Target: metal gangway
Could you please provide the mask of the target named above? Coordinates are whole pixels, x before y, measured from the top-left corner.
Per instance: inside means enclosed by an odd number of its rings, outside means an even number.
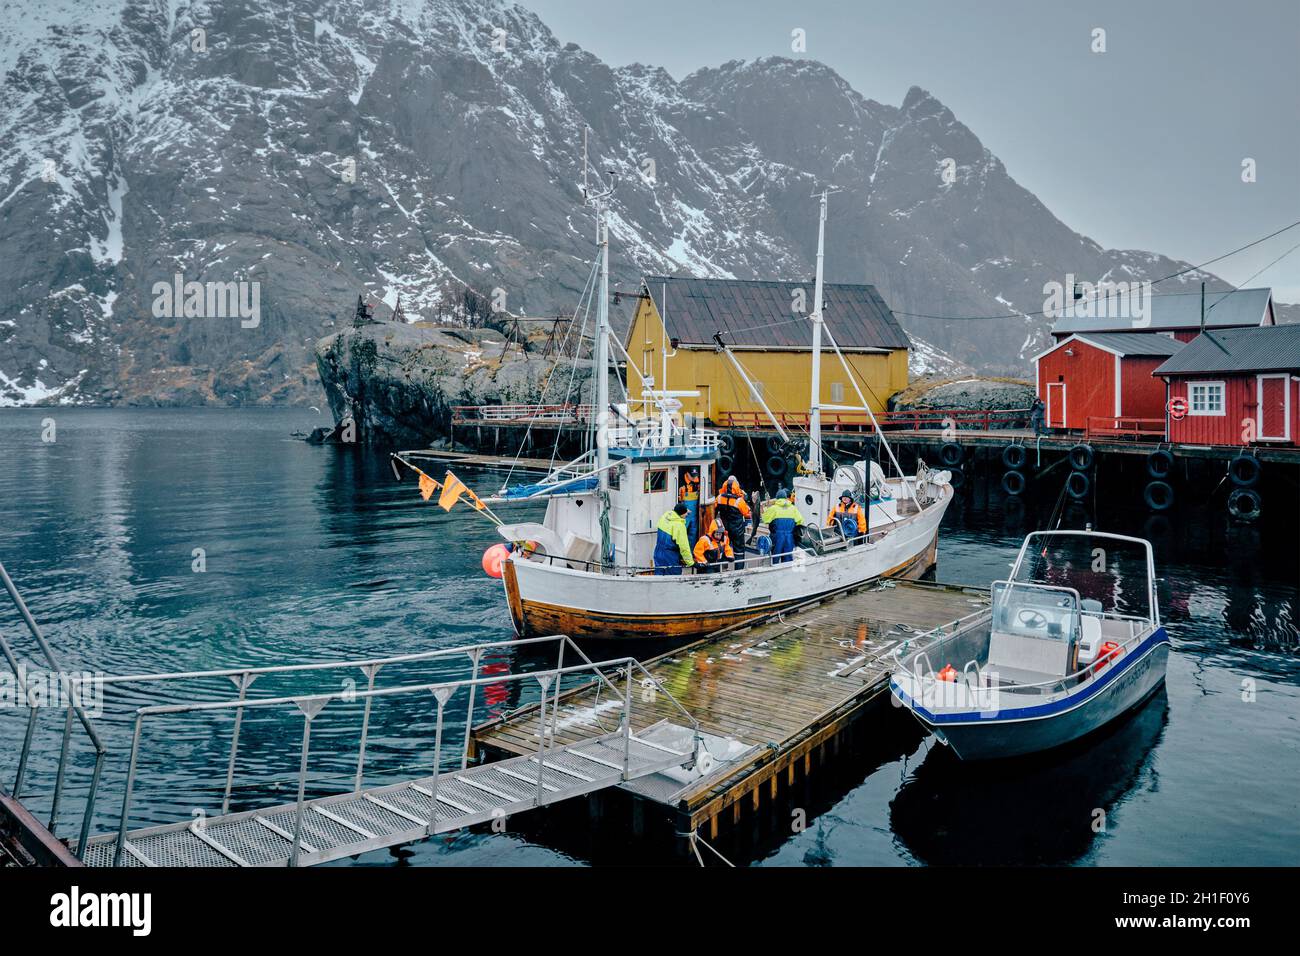
[[[136,707],[116,832],[89,834],[108,749],[104,737],[82,707],[77,674],[64,677],[71,685],[48,828],[54,831],[71,766],[70,739],[74,717],[80,718],[94,747],[95,759],[75,854],[89,866],[307,866],[418,840],[529,810],[665,771],[695,767],[703,742],[698,722],[634,657],[594,662],[569,637],[559,636],[488,642],[391,657],[170,673],[95,677],[101,693],[116,686],[186,697],[198,681],[229,680],[238,695],[223,699],[148,704]],[[212,780],[224,779],[220,814],[193,814],[183,821],[133,829],[131,823],[143,761],[146,730],[188,716],[230,717],[230,747]],[[297,750],[296,800],[230,812],[246,715],[267,711],[300,717],[302,727]],[[533,684],[539,692],[536,752],[495,762],[471,765],[470,752],[477,694],[482,687]],[[432,752],[419,757],[429,772],[399,781],[366,785],[367,751],[377,706],[424,699],[435,711]],[[308,794],[313,725],[331,705],[360,706],[360,725],[354,729],[356,759],[345,784],[322,796]],[[582,687],[610,697],[594,713],[618,713],[617,728],[558,745],[560,695]],[[468,677],[377,686],[377,676],[414,663],[440,664],[443,659],[468,659]],[[535,656],[554,650],[554,666],[508,673],[485,673],[485,654],[522,651]],[[255,696],[254,683],[268,678],[330,676],[335,690]],[[661,696],[683,721],[650,720],[651,706],[638,728],[634,704]],[[13,794],[21,795],[40,706],[31,706]],[[463,740],[455,747],[445,737],[448,709],[462,692],[465,699]],[[52,667],[58,662],[0,565],[0,574]],[[0,650],[23,681],[16,656],[0,634]],[[364,686],[347,679],[340,690],[337,672],[360,672]]]

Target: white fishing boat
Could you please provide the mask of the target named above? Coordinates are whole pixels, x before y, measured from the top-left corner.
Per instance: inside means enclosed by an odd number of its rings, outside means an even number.
[[[1090,531],[1033,532],[1025,539],[1008,580],[993,583],[991,609],[974,616],[937,642],[901,655],[890,682],[894,698],[958,756],[967,760],[1017,756],[1058,747],[1094,732],[1144,702],[1164,681],[1170,642],[1159,616],[1151,545],[1143,539]]]
[[[504,490],[486,503],[546,499],[546,514],[541,522],[500,523],[498,531],[512,549],[499,566],[514,628],[522,636],[558,633],[586,637],[690,637],[749,620],[787,606],[886,575],[921,575],[935,563],[938,527],[953,495],[947,472],[931,473],[921,465],[915,475],[905,476],[882,434],[880,439],[897,474],[888,478],[878,464],[864,461],[825,468],[821,442],[822,409],[866,411],[879,436],[879,426],[822,315],[826,193],[822,197],[813,311],[810,315],[813,368],[808,449],[792,487],[807,530],[791,561],[779,564],[761,551],[766,529],[759,529],[742,567],[731,566],[714,574],[655,575],[653,564],[658,519],[679,500],[679,487],[688,472],[698,473],[700,503],[713,499],[726,475],[716,474],[719,434],[682,419],[679,399],[693,393],[668,391],[643,378],[640,398],[612,404],[610,390],[611,338],[608,313],[609,233],[606,203],[612,188],[596,196],[599,282],[594,354],[596,431],[593,449],[532,485]],[[820,360],[824,330],[857,393],[861,406],[824,405],[820,401]],[[869,511],[870,533],[849,538],[825,526],[834,504],[846,489]],[[790,438],[764,405],[780,437]],[[739,362],[727,352],[739,375],[746,376]]]

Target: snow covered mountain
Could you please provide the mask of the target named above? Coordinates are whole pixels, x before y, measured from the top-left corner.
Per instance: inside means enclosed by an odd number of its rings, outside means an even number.
[[[319,399],[312,344],[348,321],[359,289],[402,304],[408,318],[432,318],[439,302],[465,285],[500,301],[509,312],[536,316],[570,311],[588,275],[593,225],[580,200],[582,128],[589,124],[591,156],[618,175],[611,258],[617,285],[630,290],[645,271],[760,278],[810,276],[816,237],[814,188],[836,186],[828,232],[827,279],[876,283],[913,336],[918,367],[1018,372],[1045,338],[1044,281],[1154,278],[1186,266],[1158,255],[1104,249],[1061,223],[937,99],[914,87],[899,107],[868,100],[816,61],[771,58],[702,70],[678,82],[655,66],[610,67],[573,44],[561,45],[534,13],[504,0],[8,0],[1,0],[0,69],[0,402],[268,403]],[[996,321],[954,321],[921,317],[1005,315]]]

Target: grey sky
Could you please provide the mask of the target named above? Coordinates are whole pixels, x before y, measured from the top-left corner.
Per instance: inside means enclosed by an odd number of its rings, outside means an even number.
[[[1145,249],[1200,263],[1300,219],[1300,3],[1295,0],[961,0],[869,2],[846,0],[519,0],[542,17],[561,40],[575,42],[615,66],[637,61],[664,66],[677,79],[702,66],[771,55],[806,56],[829,64],[867,97],[898,106],[910,85],[921,85],[940,99],[1003,160],[1012,177],[1034,193],[1066,224],[1108,247]],[[1300,241],[1299,228],[1209,268],[1233,283],[1271,284],[1279,301],[1300,302],[1300,249],[1252,280],[1252,274]],[[790,33],[796,27],[806,30],[807,54],[791,53]],[[1257,163],[1257,182],[1242,183],[1242,161],[1249,156]],[[1107,53],[1090,50],[1094,27],[1105,28]]]

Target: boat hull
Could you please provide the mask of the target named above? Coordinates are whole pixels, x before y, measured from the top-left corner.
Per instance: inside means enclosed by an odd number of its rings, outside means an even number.
[[[936,561],[938,525],[949,499],[942,500],[872,545],[784,564],[755,567],[713,575],[637,576],[616,577],[513,558],[503,565],[503,581],[515,633],[525,637],[561,633],[580,638],[660,638],[689,639],[729,627],[741,625],[771,613],[882,576],[920,578]]]
[[[897,681],[890,682],[895,697],[962,760],[977,760],[1021,756],[1060,747],[1094,732],[1145,701],[1164,682],[1170,643],[1163,628],[1158,628],[1119,666],[1078,693],[1056,697],[1044,703],[980,713],[935,713],[912,701]]]

